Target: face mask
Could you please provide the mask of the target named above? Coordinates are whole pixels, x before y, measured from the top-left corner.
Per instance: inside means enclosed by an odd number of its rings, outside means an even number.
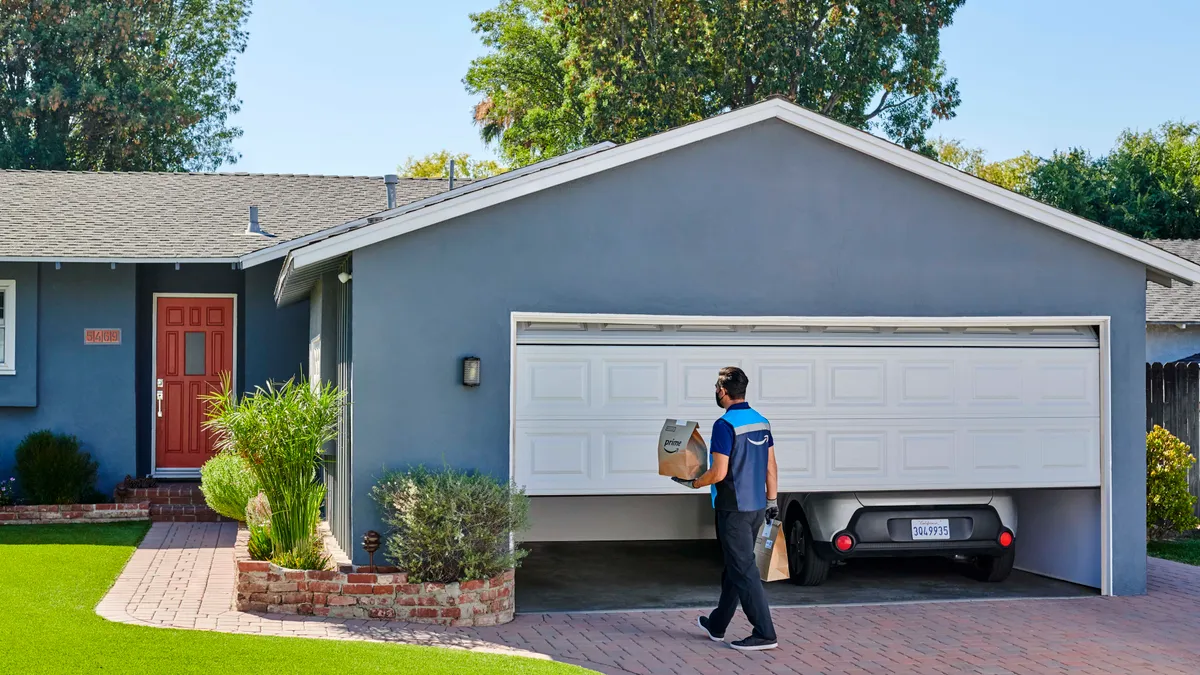
[[[715,391],[715,400],[718,407],[725,409],[721,402],[721,398],[722,398],[720,390]]]

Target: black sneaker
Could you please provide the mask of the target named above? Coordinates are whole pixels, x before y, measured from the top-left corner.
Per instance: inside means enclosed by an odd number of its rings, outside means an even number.
[[[777,648],[778,644],[776,640],[767,640],[753,635],[745,639],[732,642],[731,645],[734,649],[741,651],[760,651],[769,650]]]
[[[711,640],[717,642],[723,642],[724,638],[724,634],[717,635],[708,628],[708,616],[700,616],[697,620],[697,625],[704,630],[710,639]]]

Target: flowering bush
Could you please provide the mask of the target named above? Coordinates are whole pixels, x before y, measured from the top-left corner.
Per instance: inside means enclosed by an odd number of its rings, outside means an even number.
[[[1196,499],[1190,492],[1188,479],[1189,469],[1196,460],[1190,453],[1190,447],[1157,424],[1147,436],[1147,527],[1149,538],[1161,539],[1183,531],[1197,528],[1197,520],[1193,510]]]
[[[7,506],[15,503],[15,498],[14,491],[16,478],[11,476],[7,481],[0,480],[0,506]]]

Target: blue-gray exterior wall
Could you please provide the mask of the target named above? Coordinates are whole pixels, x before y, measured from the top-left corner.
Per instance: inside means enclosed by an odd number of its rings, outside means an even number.
[[[1200,352],[1200,324],[1165,324],[1158,323],[1146,325],[1146,363],[1160,362],[1164,363],[1174,361],[1192,356]]]
[[[1135,262],[779,122],[772,120],[361,249],[354,253],[354,533],[381,527],[367,490],[383,469],[420,463],[474,468],[507,478],[509,470],[510,312],[517,311],[719,315],[880,316],[1093,315],[1112,316],[1114,591],[1125,595],[1145,590],[1144,413],[1145,269]],[[468,353],[482,357],[483,386],[465,389],[459,381],[459,358]]]
[[[30,303],[18,284],[18,337],[17,366],[20,372],[37,379],[37,399],[34,407],[0,407],[0,475],[7,477],[16,445],[31,431],[46,429],[79,437],[83,448],[99,462],[97,487],[109,491],[123,476],[135,470],[136,427],[134,406],[136,345],[135,276],[134,266],[66,265],[56,270],[53,264],[38,264],[32,283],[37,292]],[[84,331],[89,328],[121,328],[121,345],[84,345]],[[36,336],[36,350],[29,350],[30,343],[22,331]]]
[[[281,260],[249,268],[244,273],[245,326],[244,337],[244,382],[248,390],[270,381],[281,382],[305,373],[307,369],[307,346],[308,306],[304,301],[278,309],[274,299],[274,291],[281,267]]]
[[[178,271],[173,265],[91,264],[64,263],[59,270],[51,263],[0,263],[0,279],[17,279],[17,376],[0,376],[0,476],[7,478],[12,469],[12,455],[16,445],[27,433],[44,428],[76,435],[100,463],[97,488],[108,493],[126,474],[141,475],[150,472],[153,381],[153,293],[236,293],[238,298],[238,385],[245,391],[272,379],[284,380],[303,372],[307,346],[307,302],[276,309],[272,294],[281,263],[276,262],[242,272],[226,264],[183,264]],[[86,328],[121,328],[121,345],[83,345]]]

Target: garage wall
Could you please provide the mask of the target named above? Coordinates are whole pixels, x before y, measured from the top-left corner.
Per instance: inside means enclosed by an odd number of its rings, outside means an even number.
[[[1114,589],[1119,594],[1144,592],[1144,269],[1136,263],[777,121],[769,121],[356,251],[354,255],[355,449],[355,533],[381,526],[366,489],[386,467],[448,464],[508,476],[510,313],[516,311],[725,315],[877,316],[1112,315],[1115,548]],[[459,359],[469,353],[482,358],[483,386],[467,389],[460,384]]]
[[[681,540],[714,539],[716,535],[711,500],[707,491],[699,495],[653,495],[532,497],[530,507],[531,529],[519,535],[522,541],[596,541]]]
[[[1101,587],[1101,567],[1096,556],[1101,550],[1101,502],[1099,489],[1014,490],[1018,523],[1018,545],[1015,565],[1020,569],[1097,588]]]

